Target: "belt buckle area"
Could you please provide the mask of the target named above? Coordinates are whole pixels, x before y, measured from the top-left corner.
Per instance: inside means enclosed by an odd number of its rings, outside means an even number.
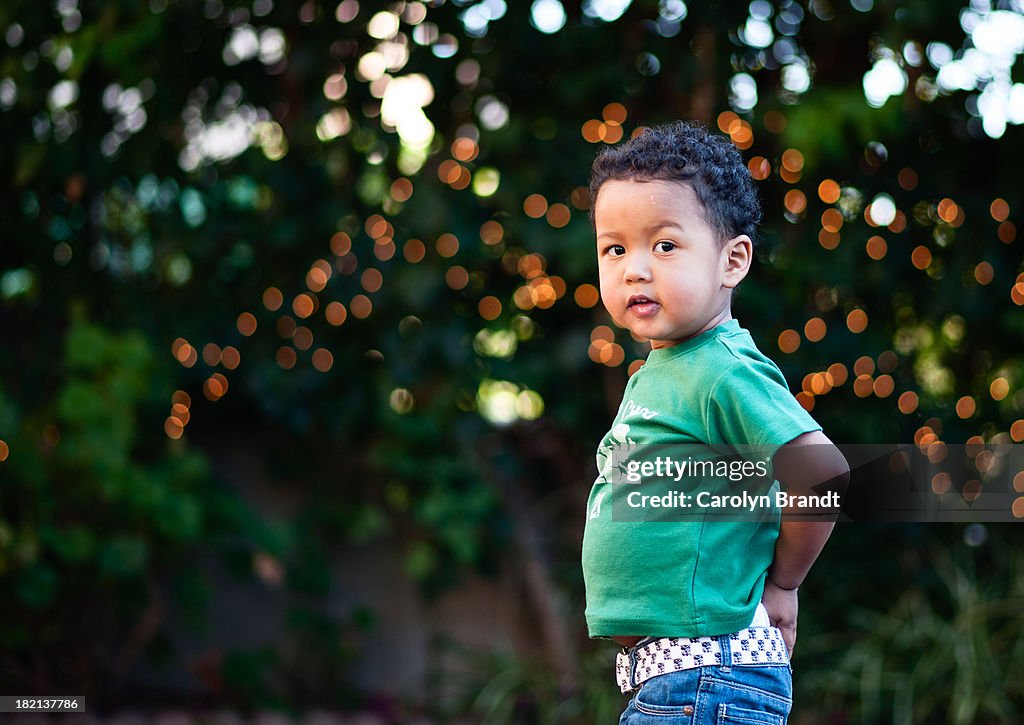
[[[634,692],[639,688],[633,684],[632,680],[633,668],[633,664],[630,651],[623,647],[623,651],[616,655],[616,681],[622,694],[630,694]]]

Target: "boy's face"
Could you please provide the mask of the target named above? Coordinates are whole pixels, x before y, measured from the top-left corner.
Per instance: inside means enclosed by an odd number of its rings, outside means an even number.
[[[600,186],[595,207],[595,219],[601,295],[604,305],[616,323],[637,335],[651,339],[652,347],[669,347],[707,330],[731,318],[731,291],[743,278],[749,268],[752,246],[745,234],[721,244],[713,229],[705,220],[703,207],[689,184],[670,181],[611,180]]]

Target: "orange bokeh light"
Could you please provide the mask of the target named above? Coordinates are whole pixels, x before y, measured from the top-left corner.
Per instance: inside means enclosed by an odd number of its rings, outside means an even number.
[[[478,302],[478,311],[481,317],[489,321],[496,319],[501,315],[502,309],[502,305],[499,299],[494,296],[485,296]]]
[[[526,215],[532,218],[540,218],[546,214],[548,207],[548,203],[545,197],[540,194],[535,193],[528,195],[524,201],[523,208]]]
[[[574,293],[574,300],[581,308],[592,308],[599,302],[599,293],[597,287],[591,284],[586,283],[579,286]]]
[[[249,312],[243,312],[237,317],[236,326],[240,333],[245,336],[251,336],[255,331],[257,327],[257,322],[255,317]]]
[[[855,334],[859,334],[865,330],[868,324],[868,317],[865,311],[860,309],[855,309],[848,314],[846,322],[848,329]]]
[[[824,338],[827,332],[827,326],[824,320],[819,317],[814,317],[807,321],[804,327],[804,336],[811,342],[818,342]]]
[[[308,294],[303,293],[296,296],[293,301],[292,306],[293,311],[297,317],[304,319],[312,315],[315,311],[317,307],[315,298]]]
[[[799,347],[801,343],[800,335],[796,330],[788,329],[780,333],[777,343],[781,352],[789,354],[795,352]]]
[[[899,396],[898,401],[898,408],[902,414],[909,414],[917,410],[919,403],[918,395],[913,391],[906,391]]]
[[[824,203],[831,204],[839,200],[840,196],[840,187],[838,183],[831,179],[825,179],[818,185],[818,193],[819,197]]]

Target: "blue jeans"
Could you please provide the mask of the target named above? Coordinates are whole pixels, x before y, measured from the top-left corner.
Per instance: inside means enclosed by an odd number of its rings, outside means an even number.
[[[792,703],[792,671],[788,664],[767,665],[711,665],[656,676],[644,682],[629,702],[619,721],[619,725],[694,725],[734,723],[738,725],[785,725]],[[718,638],[723,648],[723,662],[730,662],[728,635]]]

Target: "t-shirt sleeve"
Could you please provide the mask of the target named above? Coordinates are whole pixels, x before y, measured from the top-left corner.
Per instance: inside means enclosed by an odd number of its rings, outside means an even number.
[[[721,374],[713,386],[708,400],[707,417],[708,429],[728,445],[735,448],[750,459],[770,459],[780,447],[807,432],[822,430],[820,426],[798,402],[790,391],[780,370],[770,361],[745,359],[736,361]]]

